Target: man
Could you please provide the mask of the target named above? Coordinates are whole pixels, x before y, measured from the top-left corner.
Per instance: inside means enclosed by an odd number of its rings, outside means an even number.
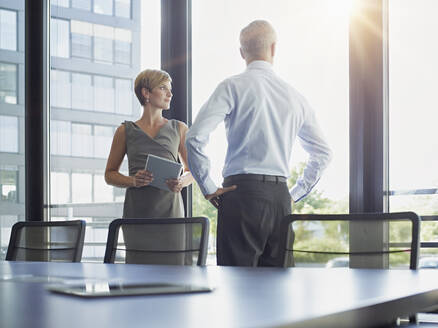
[[[330,149],[324,140],[313,111],[302,96],[274,73],[272,66],[275,53],[276,37],[275,31],[267,21],[258,20],[249,24],[240,32],[241,54],[247,65],[246,71],[241,74],[228,78],[219,85],[200,111],[186,138],[189,167],[206,199],[213,203],[218,209],[217,246],[217,265],[252,266],[281,266],[284,262],[280,255],[279,230],[281,218],[291,213],[291,197],[295,203],[307,195],[319,179],[331,156]],[[225,121],[228,142],[228,146],[223,174],[224,178],[223,188],[218,188],[209,177],[210,163],[203,150],[208,141],[209,135],[221,121]],[[298,135],[304,149],[309,153],[309,158],[303,174],[291,190],[287,188],[286,181],[290,171],[289,164],[293,143]]]

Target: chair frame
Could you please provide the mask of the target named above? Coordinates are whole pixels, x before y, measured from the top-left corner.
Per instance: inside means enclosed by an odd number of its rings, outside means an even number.
[[[420,243],[419,240],[421,218],[416,213],[412,212],[404,212],[384,213],[378,212],[380,213],[362,213],[340,214],[292,214],[284,217],[281,223],[281,229],[282,233],[281,240],[281,245],[285,246],[282,250],[284,253],[284,267],[286,267],[287,255],[288,250],[287,245],[288,229],[290,224],[297,221],[352,221],[356,220],[361,221],[370,221],[374,222],[387,221],[411,221],[412,223],[411,253],[410,258],[410,269],[414,270],[418,269],[418,264]]]
[[[80,247],[76,247],[73,258],[74,258],[72,262],[81,262],[84,241],[86,224],[84,220],[71,220],[69,221],[20,221],[16,223],[12,226],[9,244],[5,260],[10,261],[15,261],[15,252],[18,235],[19,231],[23,228],[28,227],[45,227],[68,226],[80,226],[80,232],[76,241],[76,245],[83,245]],[[49,251],[54,249],[46,249]]]
[[[208,250],[209,224],[209,220],[205,217],[192,217],[190,218],[153,218],[117,219],[112,221],[109,226],[108,235],[104,259],[104,263],[114,263],[115,259],[115,254],[114,250],[117,246],[119,231],[121,225],[138,224],[183,224],[200,223],[202,227],[200,246],[197,264],[199,266],[205,266]]]

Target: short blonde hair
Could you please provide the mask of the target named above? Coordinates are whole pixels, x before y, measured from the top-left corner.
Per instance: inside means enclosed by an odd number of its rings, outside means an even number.
[[[271,24],[267,21],[263,20],[255,20],[241,30],[240,35],[240,40],[241,48],[245,54],[252,58],[256,58],[265,55],[273,43],[276,42],[276,34],[274,29]]]
[[[137,97],[141,105],[145,105],[145,100],[142,94],[142,89],[145,88],[150,91],[157,87],[166,82],[173,82],[170,76],[167,72],[160,70],[146,69],[138,74],[135,80],[134,86],[134,90]]]

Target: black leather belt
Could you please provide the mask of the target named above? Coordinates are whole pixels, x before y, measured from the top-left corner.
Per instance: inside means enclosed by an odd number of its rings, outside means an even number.
[[[285,183],[288,179],[282,176],[265,175],[259,174],[239,174],[237,175],[232,175],[224,178],[224,183],[228,184],[230,183],[234,183],[240,181],[257,181],[266,182]]]

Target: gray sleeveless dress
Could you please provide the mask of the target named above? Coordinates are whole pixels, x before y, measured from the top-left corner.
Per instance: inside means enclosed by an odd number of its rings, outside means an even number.
[[[178,157],[178,150],[180,142],[179,125],[178,120],[169,120],[160,130],[154,139],[144,132],[141,128],[131,121],[125,121],[126,145],[129,170],[129,175],[134,176],[138,170],[144,170],[146,159],[148,154],[159,156],[176,162]],[[131,187],[126,190],[123,214],[123,218],[147,218],[170,217],[184,217],[184,208],[181,193],[176,193],[149,186],[139,188]]]

